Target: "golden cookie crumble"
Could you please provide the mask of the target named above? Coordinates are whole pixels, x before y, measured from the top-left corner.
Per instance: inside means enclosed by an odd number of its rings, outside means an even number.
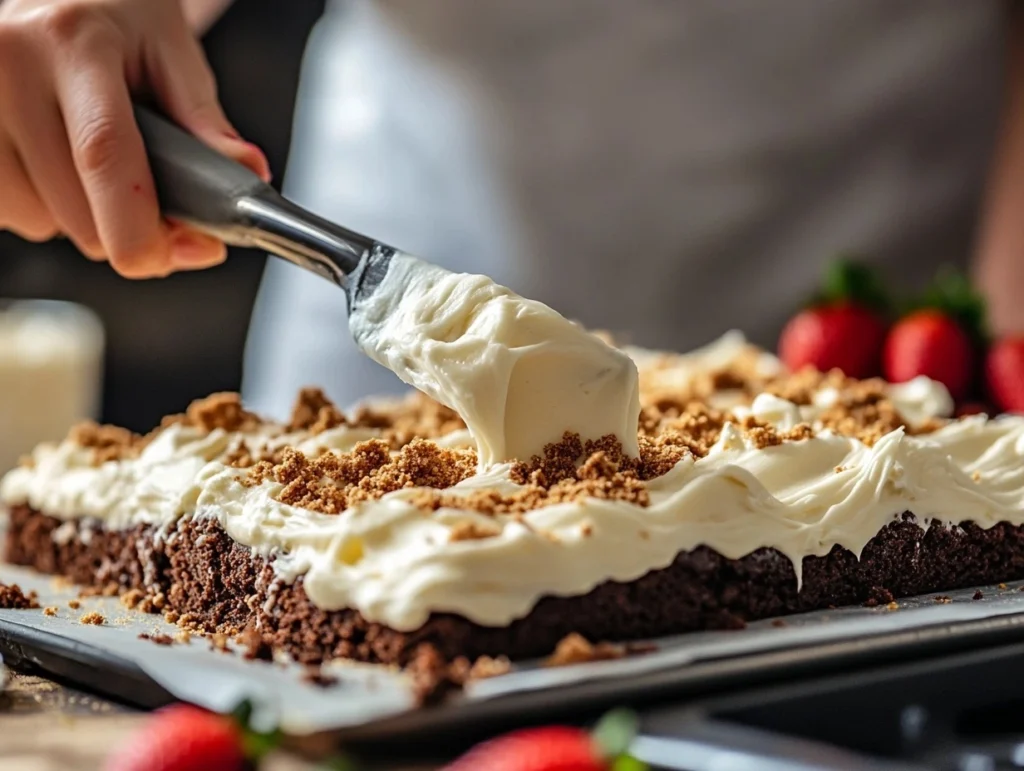
[[[280,463],[261,461],[251,468],[244,480],[244,484],[255,485],[268,480],[285,485],[276,498],[283,503],[326,514],[338,514],[360,502],[379,498],[388,493],[407,488],[422,487],[442,489],[452,486],[475,473],[477,460],[475,451],[466,449],[444,449],[426,440],[414,440],[392,455],[388,442],[375,439],[359,443],[350,453],[339,454],[326,452],[312,458],[292,448],[284,449]]]

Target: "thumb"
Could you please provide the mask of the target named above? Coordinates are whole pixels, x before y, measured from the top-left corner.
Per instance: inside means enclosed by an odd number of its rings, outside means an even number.
[[[271,177],[269,165],[265,155],[257,146],[242,139],[226,117],[217,96],[215,79],[199,43],[184,25],[181,34],[166,42],[155,58],[156,72],[150,72],[150,85],[158,101],[172,120],[214,149],[248,167],[268,183]]]

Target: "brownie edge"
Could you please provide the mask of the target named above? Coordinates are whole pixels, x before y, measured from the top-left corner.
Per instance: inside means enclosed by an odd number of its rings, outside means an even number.
[[[259,628],[262,640],[310,665],[338,657],[379,664],[435,666],[486,656],[506,656],[512,660],[548,655],[567,634],[576,633],[593,642],[639,640],[699,630],[741,627],[747,621],[833,606],[841,606],[1024,578],[1024,527],[1001,523],[987,530],[974,525],[920,527],[909,512],[884,527],[866,546],[860,558],[837,545],[824,557],[804,557],[800,591],[790,560],[774,549],[762,548],[740,559],[728,559],[706,546],[681,554],[668,566],[626,583],[607,581],[582,596],[542,598],[528,615],[504,627],[484,627],[455,614],[435,613],[420,629],[404,633],[366,619],[355,609],[323,610],[314,605],[305,594],[301,578],[289,585],[276,578],[272,564],[231,539],[214,520],[182,518],[164,538],[145,525],[126,531],[105,531],[95,520],[62,521],[22,505],[11,508],[4,552],[5,560],[100,589],[141,590],[159,609],[173,611],[180,620],[205,631],[230,633]]]

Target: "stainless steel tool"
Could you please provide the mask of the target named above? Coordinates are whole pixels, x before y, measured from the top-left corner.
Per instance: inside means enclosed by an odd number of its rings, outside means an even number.
[[[260,248],[319,275],[345,289],[350,312],[377,289],[388,269],[396,249],[324,219],[287,200],[247,168],[215,151],[165,118],[144,107],[135,106],[135,115],[146,146],[161,209],[164,214],[220,239],[229,245]]]

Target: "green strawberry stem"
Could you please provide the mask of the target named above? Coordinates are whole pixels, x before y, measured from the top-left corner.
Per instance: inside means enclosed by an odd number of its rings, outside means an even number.
[[[844,302],[852,302],[887,316],[891,309],[891,301],[875,272],[867,266],[850,258],[841,258],[830,264],[826,271],[821,293],[816,299],[816,304],[823,305]]]
[[[983,345],[989,340],[986,308],[984,298],[974,288],[966,276],[952,268],[946,267],[939,271],[935,279],[910,310],[936,309],[953,318],[976,343]]]
[[[232,711],[231,717],[242,730],[242,744],[244,754],[247,760],[255,766],[263,758],[279,746],[283,737],[282,733],[276,728],[271,731],[256,731],[251,724],[254,707],[250,699],[245,699]]]
[[[647,765],[627,754],[638,732],[638,717],[629,709],[616,709],[606,714],[593,729],[592,735],[602,757],[609,759],[611,771],[646,771]]]

